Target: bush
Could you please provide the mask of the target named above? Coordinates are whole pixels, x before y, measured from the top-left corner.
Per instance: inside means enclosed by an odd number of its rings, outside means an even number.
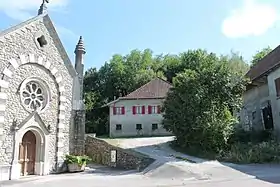
[[[247,143],[251,142],[256,143],[265,142],[273,140],[273,135],[271,130],[254,131],[246,131],[240,128],[241,129],[236,129],[229,139],[229,144],[233,144],[238,142],[241,143]]]
[[[228,145],[228,141],[234,129],[233,128],[237,120],[233,117],[232,112],[237,106],[241,97],[242,91],[244,86],[242,80],[238,81],[234,79],[235,77],[230,73],[225,65],[221,64],[215,64],[209,56],[209,62],[205,62],[208,66],[197,71],[193,70],[187,70],[183,73],[177,75],[173,80],[174,86],[170,90],[164,102],[163,109],[163,127],[174,134],[181,146],[186,148],[193,146],[198,147],[206,151],[212,151],[217,153],[221,150],[226,149]]]
[[[218,155],[217,155],[216,159],[219,160],[237,163],[268,163],[279,163],[280,161],[280,145],[278,142],[272,141],[267,141],[269,142],[251,143],[238,143],[231,145],[230,149],[228,151],[222,152]]]
[[[65,162],[68,164],[73,164],[75,163],[79,165],[80,166],[84,165],[91,160],[90,159],[88,156],[82,156],[70,155],[66,155],[65,158]]]

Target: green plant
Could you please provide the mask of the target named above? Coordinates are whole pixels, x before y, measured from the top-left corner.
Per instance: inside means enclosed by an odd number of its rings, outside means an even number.
[[[80,166],[84,165],[91,160],[88,156],[84,155],[85,156],[68,155],[66,155],[65,158],[65,162],[68,164],[73,164],[75,163],[79,165]]]
[[[232,145],[231,146],[229,150],[225,151],[218,155],[217,154],[217,159],[220,160],[238,163],[279,163],[280,161],[280,144],[274,141],[266,141],[268,142],[252,143],[253,142],[245,143],[236,143]]]
[[[235,129],[234,133],[230,136],[229,143],[230,144],[234,144],[238,142],[241,143],[247,143],[251,142],[256,143],[265,142],[273,140],[273,135],[271,130],[261,130],[255,131],[257,130],[247,131],[243,130],[245,129],[239,128],[237,129]]]

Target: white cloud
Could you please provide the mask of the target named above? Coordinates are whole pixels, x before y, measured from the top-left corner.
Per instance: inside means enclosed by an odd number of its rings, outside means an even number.
[[[61,35],[63,38],[67,38],[68,40],[71,39],[75,40],[75,41],[79,39],[79,36],[71,30],[67,28],[60,25],[55,25],[55,27],[60,37]]]
[[[42,0],[0,0],[0,11],[4,13],[9,17],[15,20],[22,21],[24,21],[28,19],[37,15],[37,12],[42,2]],[[47,4],[48,10],[55,11],[64,12],[64,8],[68,5],[69,0],[49,0],[51,1]],[[57,32],[60,34],[58,35],[69,38],[77,39],[78,37],[74,32],[60,25],[56,25]]]
[[[236,9],[232,11],[230,15],[226,18],[224,20],[222,24],[222,33],[226,36],[230,38],[239,38],[248,36],[252,35],[257,36],[264,34],[267,30],[274,26],[277,21],[279,20],[278,13],[276,9],[273,5],[269,5],[268,3],[261,3],[254,0],[244,0],[242,7]]]
[[[42,0],[0,0],[0,11],[4,12],[5,14],[13,19],[19,20],[22,21],[34,16],[34,9],[36,12],[39,8],[42,2]],[[50,3],[48,4],[47,5],[50,10],[60,8],[67,6],[68,2],[68,0],[50,0]]]

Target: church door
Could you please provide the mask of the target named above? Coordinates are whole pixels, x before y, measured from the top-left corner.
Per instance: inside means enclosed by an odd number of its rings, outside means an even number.
[[[19,162],[21,165],[21,174],[22,176],[35,174],[34,173],[35,169],[35,163],[36,145],[36,138],[35,134],[31,131],[27,131],[23,137],[22,142],[19,147]]]

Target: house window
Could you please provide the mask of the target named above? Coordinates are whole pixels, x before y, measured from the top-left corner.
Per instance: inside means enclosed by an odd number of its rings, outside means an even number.
[[[280,95],[280,77],[276,79],[275,80],[275,84],[276,92],[276,96],[279,97]]]
[[[253,111],[252,114],[252,120],[255,120],[256,116],[256,111]]]
[[[145,114],[145,106],[133,106],[132,111],[133,109],[133,114]]]
[[[136,124],[136,130],[142,130],[142,124]]]
[[[122,125],[120,124],[116,124],[116,130],[122,130]]]
[[[152,106],[148,106],[148,113],[151,114],[159,114],[160,112],[160,106],[158,105],[154,106],[156,105]]]
[[[136,106],[136,114],[141,114],[142,113],[142,109],[141,106]]]
[[[158,128],[158,124],[152,124],[152,130],[157,130]]]
[[[125,113],[125,107],[113,107],[113,115],[124,115]]]

